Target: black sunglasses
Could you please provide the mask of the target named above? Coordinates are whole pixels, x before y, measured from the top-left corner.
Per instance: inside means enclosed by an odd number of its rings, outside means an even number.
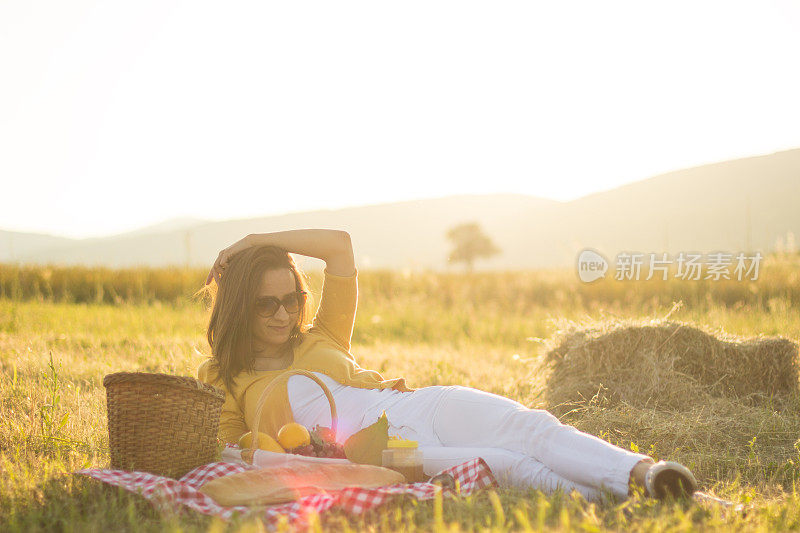
[[[255,310],[261,316],[265,318],[270,318],[279,310],[282,305],[288,313],[297,313],[305,302],[307,294],[305,291],[296,291],[285,295],[282,300],[272,296],[268,296],[257,298],[255,302]]]

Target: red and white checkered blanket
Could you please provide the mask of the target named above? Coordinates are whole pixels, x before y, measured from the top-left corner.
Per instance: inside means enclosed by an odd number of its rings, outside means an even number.
[[[101,469],[86,469],[76,472],[139,494],[161,509],[176,509],[182,505],[204,514],[213,515],[229,521],[234,514],[263,513],[262,518],[267,526],[276,526],[281,517],[286,517],[290,525],[299,526],[307,525],[309,515],[314,512],[320,514],[333,507],[339,507],[352,514],[358,514],[386,502],[394,496],[400,494],[409,494],[420,500],[432,499],[438,491],[443,490],[443,495],[455,495],[453,490],[428,483],[398,484],[373,489],[347,488],[337,492],[310,495],[289,503],[265,507],[256,510],[246,507],[222,507],[212,499],[198,490],[206,481],[258,467],[246,464],[229,462],[217,462],[198,467],[177,480],[148,473]],[[483,459],[477,458],[440,472],[452,474],[459,494],[468,495],[484,487],[497,486],[497,482]]]

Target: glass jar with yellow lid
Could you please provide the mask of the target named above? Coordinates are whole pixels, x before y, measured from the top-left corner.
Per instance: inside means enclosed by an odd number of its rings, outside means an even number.
[[[405,476],[407,483],[423,482],[427,480],[423,470],[423,458],[422,453],[418,448],[418,441],[395,439],[390,438],[387,444],[387,448],[382,451],[382,466],[399,472]]]

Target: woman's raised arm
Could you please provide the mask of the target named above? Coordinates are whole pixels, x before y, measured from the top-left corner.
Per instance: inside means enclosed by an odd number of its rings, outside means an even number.
[[[344,276],[352,276],[355,272],[355,264],[350,235],[346,231],[325,229],[301,229],[248,235],[227,248],[221,251],[206,280],[207,285],[213,277],[219,284],[219,274],[225,267],[230,257],[242,250],[252,246],[264,246],[269,245],[281,248],[288,252],[321,259],[326,262],[326,270],[333,275]]]

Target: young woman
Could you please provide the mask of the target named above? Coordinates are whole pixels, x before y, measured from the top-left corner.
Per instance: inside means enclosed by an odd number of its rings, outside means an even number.
[[[266,386],[288,369],[304,369],[312,372],[327,384],[338,407],[338,441],[375,422],[382,411],[387,413],[390,435],[418,441],[424,458],[424,472],[429,475],[479,456],[485,460],[501,486],[534,487],[550,492],[558,488],[580,491],[588,500],[598,499],[604,487],[622,498],[637,484],[655,496],[691,494],[697,485],[690,471],[676,463],[655,463],[646,455],[631,452],[561,423],[546,410],[530,409],[513,400],[476,389],[456,385],[409,388],[403,378],[385,379],[377,372],[360,368],[349,350],[357,303],[357,274],[349,233],[333,230],[307,229],[249,235],[221,251],[205,282],[214,302],[207,333],[213,356],[199,366],[198,378],[225,389],[226,397],[221,413],[220,436],[224,442],[236,442],[252,425],[257,400]],[[305,426],[331,426],[329,405],[319,386],[305,376],[292,376],[279,382],[262,414],[259,429],[274,436],[282,425],[293,420]],[[326,264],[321,302],[309,328],[305,281],[288,252],[322,259]]]

